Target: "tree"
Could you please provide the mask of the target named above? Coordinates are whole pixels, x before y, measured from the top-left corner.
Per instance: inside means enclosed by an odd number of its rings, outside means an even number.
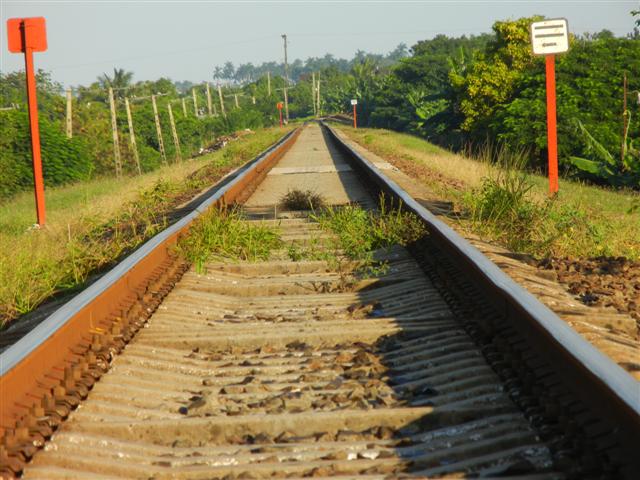
[[[229,61],[227,61],[224,65],[222,71],[222,77],[223,79],[232,80],[234,77],[235,73],[235,69],[233,63]]]
[[[483,136],[497,107],[512,100],[516,93],[516,86],[524,71],[533,65],[536,61],[531,51],[529,36],[529,27],[532,22],[541,20],[543,17],[535,16],[511,21],[500,21],[493,24],[495,36],[487,45],[485,53],[470,66],[463,75],[453,71],[450,76],[451,83],[457,93],[459,109],[465,117],[461,127],[467,131]]]
[[[127,88],[131,83],[133,76],[133,72],[128,72],[123,69],[114,68],[113,72],[113,76],[111,77],[105,73],[102,76],[98,77],[98,80],[101,84],[103,88],[111,88],[115,90],[119,90]]]

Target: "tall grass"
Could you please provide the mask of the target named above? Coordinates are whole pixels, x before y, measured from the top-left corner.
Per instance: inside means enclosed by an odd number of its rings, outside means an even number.
[[[533,194],[535,186],[532,175],[525,171],[527,156],[525,151],[510,151],[502,147],[481,154],[486,161],[492,161],[497,168],[493,168],[490,174],[483,178],[480,187],[471,190],[464,195],[464,202],[474,231],[487,235],[505,245],[512,250],[529,253],[543,257],[562,254],[558,244],[577,250],[590,250],[602,255],[611,253],[603,243],[604,231],[603,227],[591,221],[584,211],[553,199],[543,199]]]

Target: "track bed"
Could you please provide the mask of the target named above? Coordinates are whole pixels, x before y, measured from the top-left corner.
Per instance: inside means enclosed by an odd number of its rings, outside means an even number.
[[[398,245],[374,255],[388,264],[383,273],[363,275],[353,261],[291,260],[287,247],[314,244],[324,248],[331,237],[305,213],[284,211],[277,204],[289,188],[315,189],[333,206],[353,202],[374,210],[377,204],[344,155],[318,125],[306,126],[289,151],[253,188],[241,207],[246,221],[276,225],[286,246],[265,262],[208,262],[202,274],[192,268],[180,278],[141,329],[111,361],[110,367],[24,469],[23,478],[180,478],[184,479],[321,478],[565,478],[616,477],[617,438],[610,441],[611,429],[592,422],[594,441],[582,435],[583,426],[567,415],[584,416],[585,411],[573,397],[549,392],[562,392],[562,383],[510,327],[501,326],[505,318],[483,304],[482,294],[465,292],[466,274],[447,275],[448,263],[431,261],[443,254],[428,243],[418,246],[419,256]],[[485,318],[495,332],[476,327]],[[460,309],[464,297],[472,303]]]

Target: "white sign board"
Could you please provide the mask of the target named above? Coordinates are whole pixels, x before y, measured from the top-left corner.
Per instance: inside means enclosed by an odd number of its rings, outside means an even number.
[[[531,39],[534,55],[547,55],[566,52],[569,48],[569,40],[568,23],[566,19],[562,18],[558,18],[532,23],[530,29]]]
[[[351,105],[357,105],[358,103],[357,99],[352,99],[351,101]]]

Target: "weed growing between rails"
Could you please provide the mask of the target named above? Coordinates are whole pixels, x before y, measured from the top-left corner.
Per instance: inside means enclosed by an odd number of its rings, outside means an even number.
[[[295,261],[304,259],[315,260],[324,260],[341,272],[343,263],[356,264],[358,272],[365,276],[383,274],[387,268],[386,263],[375,260],[375,252],[382,249],[388,249],[395,245],[405,246],[415,241],[424,235],[426,230],[416,216],[399,208],[389,208],[381,195],[378,210],[368,211],[357,205],[353,204],[337,207],[328,206],[311,214],[310,218],[318,223],[321,229],[336,236],[323,242],[316,239],[303,246],[291,244],[289,248],[289,257]]]
[[[206,261],[217,259],[230,260],[246,260],[251,261],[268,260],[272,251],[282,247],[282,242],[278,230],[262,224],[258,225],[244,221],[238,211],[212,208],[199,218],[190,229],[187,236],[179,241],[176,250],[186,260],[195,264],[198,273],[206,273]]]

